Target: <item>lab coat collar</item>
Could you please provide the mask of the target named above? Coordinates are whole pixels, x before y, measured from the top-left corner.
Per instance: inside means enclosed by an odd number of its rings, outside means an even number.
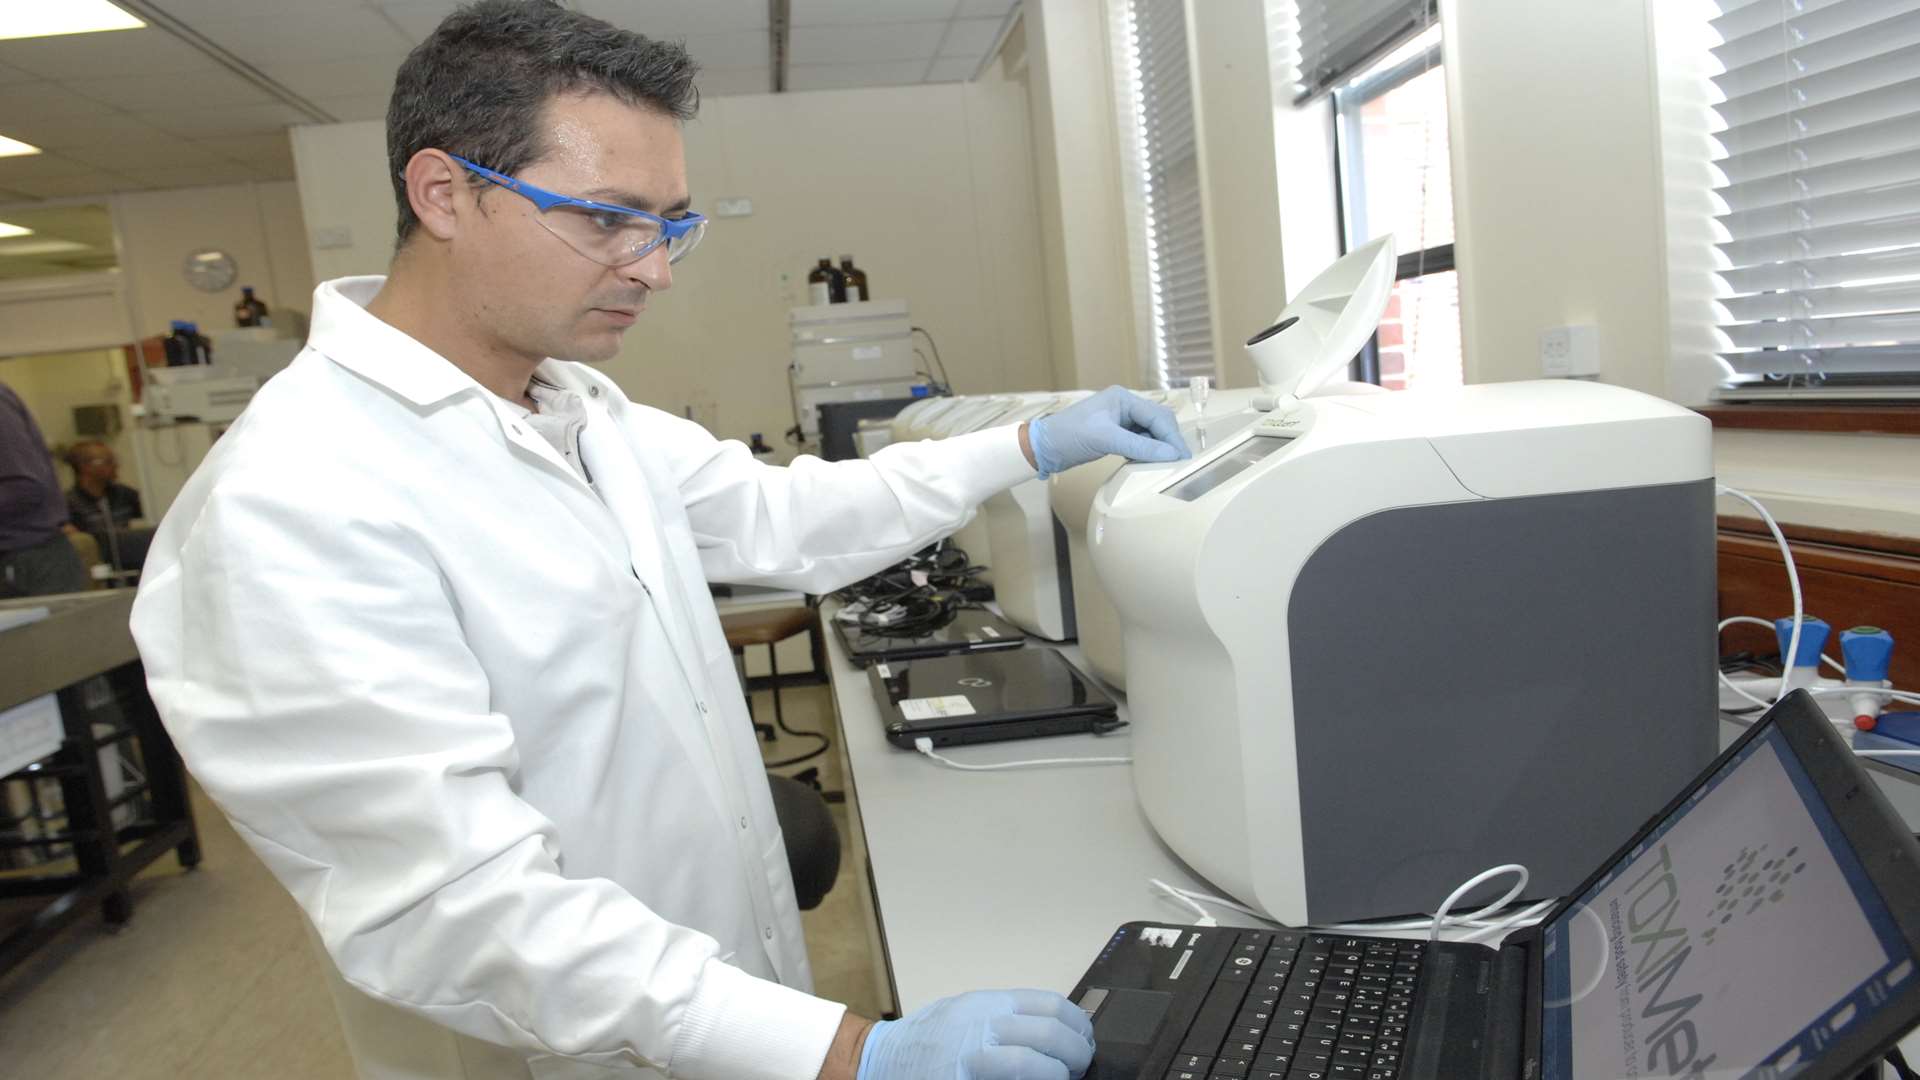
[[[497,397],[448,359],[365,309],[387,281],[382,274],[341,278],[324,282],[316,288],[310,345],[340,365],[422,407],[429,407],[465,391],[477,391],[491,398]],[[627,401],[610,379],[596,371],[547,358],[536,368],[535,376],[547,383],[582,394],[618,417]]]
[[[467,391],[490,393],[461,368],[423,344],[365,309],[387,281],[383,275],[339,278],[321,283],[315,290],[314,312],[308,344],[341,366],[425,409]]]

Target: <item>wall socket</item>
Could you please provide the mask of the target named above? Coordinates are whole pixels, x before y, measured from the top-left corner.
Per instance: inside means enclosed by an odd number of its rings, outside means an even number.
[[[326,250],[349,248],[353,245],[351,229],[347,226],[323,226],[313,229],[313,241],[315,249]]]
[[[1541,333],[1539,349],[1542,375],[1546,377],[1594,377],[1600,375],[1600,360],[1597,326],[1588,324],[1552,328]]]

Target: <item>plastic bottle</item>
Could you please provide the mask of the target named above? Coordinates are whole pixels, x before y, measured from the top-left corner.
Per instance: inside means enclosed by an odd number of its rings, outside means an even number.
[[[267,305],[262,301],[255,297],[253,286],[242,286],[242,299],[235,304],[234,312],[237,327],[270,327],[272,324]]]
[[[845,279],[845,300],[864,302],[870,299],[867,273],[855,267],[851,254],[842,254],[841,259],[841,270]]]

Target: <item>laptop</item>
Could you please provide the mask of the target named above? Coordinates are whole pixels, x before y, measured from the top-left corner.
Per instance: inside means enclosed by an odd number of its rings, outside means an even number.
[[[1098,1047],[1089,1080],[1143,1077],[1152,1080],[1423,1080],[1440,1077],[1534,1080],[1610,1080],[1633,1077],[1851,1077],[1885,1053],[1920,1017],[1920,846],[1809,695],[1796,691],[1777,705],[1537,926],[1511,935],[1499,947],[1325,932],[1127,924],[1114,933],[1070,997],[1092,1016]]]
[[[832,620],[851,661],[861,668],[879,661],[904,660],[969,652],[1019,648],[1027,639],[1019,629],[993,613],[982,609],[964,608],[954,614],[952,621],[923,635],[911,637],[892,636],[839,619]]]
[[[888,739],[896,746],[912,749],[917,739],[928,738],[934,747],[1111,730],[1118,727],[1115,702],[1051,648],[1023,648],[1009,651],[965,654],[876,664],[867,671]]]

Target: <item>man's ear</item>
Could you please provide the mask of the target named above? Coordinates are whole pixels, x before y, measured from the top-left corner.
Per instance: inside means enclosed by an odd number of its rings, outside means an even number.
[[[449,240],[457,233],[459,189],[465,186],[465,169],[451,159],[445,152],[435,149],[422,149],[410,159],[403,173],[411,208],[425,230],[438,239]]]

